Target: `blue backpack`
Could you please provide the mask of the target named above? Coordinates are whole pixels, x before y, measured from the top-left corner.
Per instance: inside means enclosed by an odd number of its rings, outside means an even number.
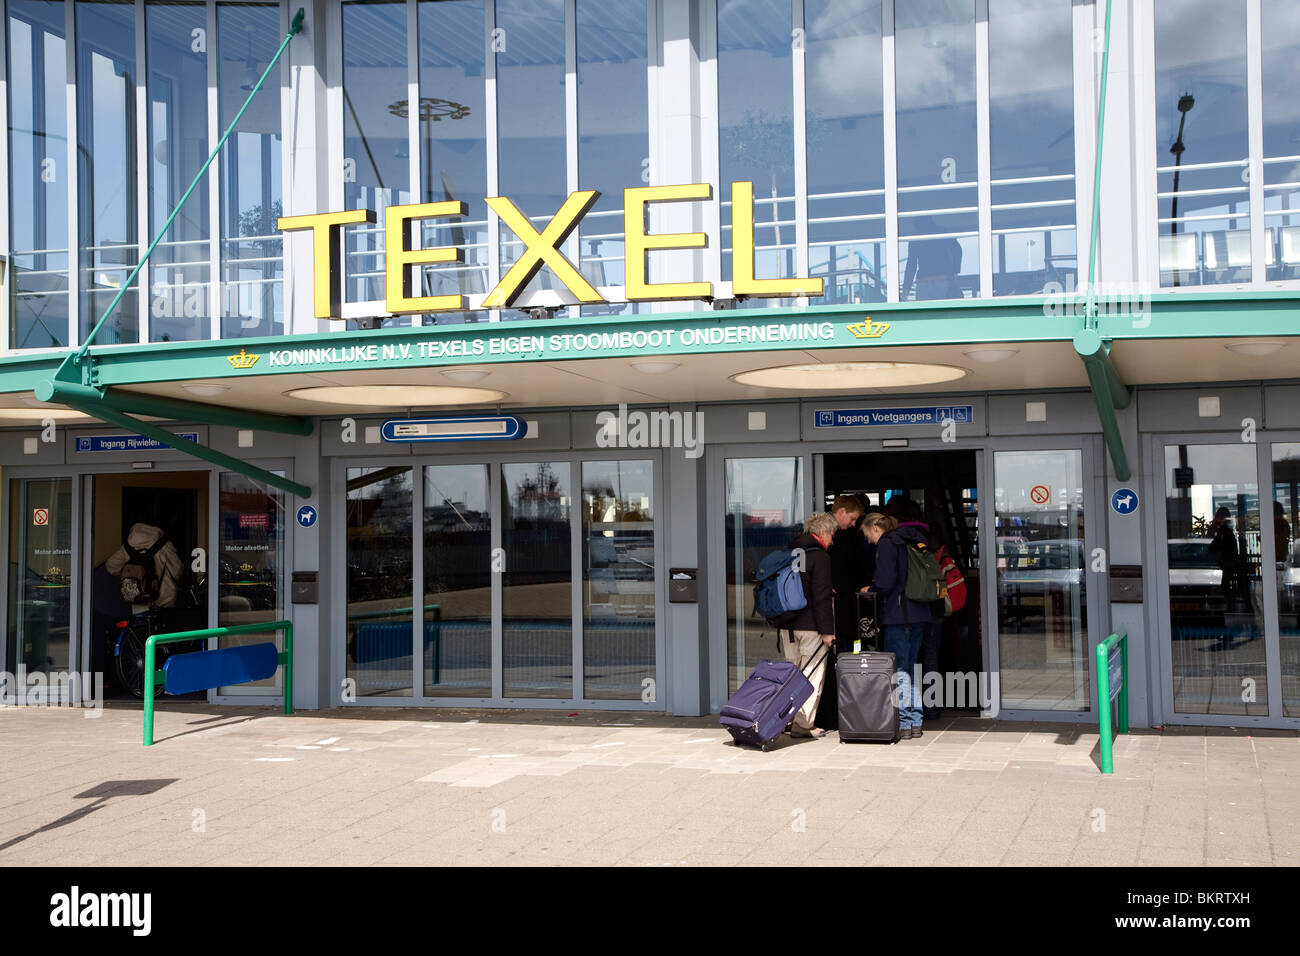
[[[796,550],[782,550],[770,553],[761,560],[756,572],[756,583],[753,590],[755,612],[775,627],[787,626],[797,612],[805,608],[807,603],[800,572],[794,567],[797,554]]]

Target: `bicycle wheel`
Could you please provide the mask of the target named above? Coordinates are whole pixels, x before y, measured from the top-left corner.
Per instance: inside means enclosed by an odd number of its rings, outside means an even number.
[[[147,636],[132,625],[122,633],[116,645],[116,664],[118,676],[121,683],[135,698],[144,699],[145,641]],[[160,682],[155,684],[155,697],[161,696],[163,689]]]

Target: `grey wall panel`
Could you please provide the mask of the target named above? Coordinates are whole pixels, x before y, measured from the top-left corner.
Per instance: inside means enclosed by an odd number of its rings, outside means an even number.
[[[1138,407],[1140,430],[1145,432],[1168,431],[1230,431],[1241,430],[1243,419],[1252,418],[1257,426],[1261,423],[1263,409],[1262,392],[1259,387],[1227,387],[1208,385],[1200,388],[1139,390],[1135,397]],[[1202,414],[1211,406],[1217,403],[1219,414]]]
[[[958,441],[964,436],[987,436],[988,418],[986,397],[982,395],[954,395],[898,397],[892,395],[886,398],[879,396],[845,399],[841,397],[801,402],[801,437],[806,440],[850,440],[858,442],[891,438],[941,438],[941,428],[936,424],[909,424],[820,427],[816,425],[817,413],[838,410],[879,410],[965,406],[971,406],[974,422],[966,422],[956,418],[956,436]]]
[[[140,461],[193,463],[201,460],[187,454],[170,448],[149,449],[94,450],[93,438],[123,437],[127,440],[140,437],[126,429],[106,427],[93,429],[70,429],[63,443],[67,463],[84,467],[101,464],[128,463]],[[159,425],[164,430],[179,434],[193,435],[200,445],[208,445],[210,429],[209,425],[174,424]]]
[[[317,421],[322,456],[330,457],[364,457],[404,455],[411,454],[412,443],[386,443],[380,435],[380,428],[387,417],[353,417],[354,428],[350,426],[345,431],[354,439],[348,443],[344,441],[346,417],[322,419]]]
[[[631,406],[626,408],[626,434],[617,436],[618,445],[601,446],[600,437],[604,430],[605,414],[622,415],[622,409],[618,406],[601,407],[573,412],[571,416],[572,447],[577,449],[611,447],[634,449],[638,447],[682,447],[687,438],[693,446],[699,443],[699,420],[693,417],[698,407],[692,404],[681,405]]]
[[[1300,428],[1300,385],[1264,387],[1264,426],[1270,428]]]
[[[1022,393],[989,395],[988,400],[988,435],[1032,435],[1099,432],[1101,428],[1092,392],[1066,392],[1036,393],[1028,391]]]
[[[56,424],[53,434],[55,441],[47,443],[41,440],[43,430],[39,427],[16,429],[6,429],[0,432],[0,466],[18,467],[29,465],[62,465],[65,461],[69,433],[64,426]]]
[[[787,442],[800,440],[800,406],[798,402],[770,403],[747,402],[699,406],[704,415],[705,440],[712,444],[754,442]]]

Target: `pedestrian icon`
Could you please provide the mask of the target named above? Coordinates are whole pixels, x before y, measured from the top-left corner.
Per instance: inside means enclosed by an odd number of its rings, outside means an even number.
[[[317,517],[317,512],[315,508],[305,505],[298,510],[297,515],[297,520],[300,525],[305,528],[310,528],[315,524]]]
[[[1130,488],[1121,488],[1114,492],[1111,499],[1111,507],[1118,515],[1130,515],[1137,511],[1139,503],[1138,494]]]

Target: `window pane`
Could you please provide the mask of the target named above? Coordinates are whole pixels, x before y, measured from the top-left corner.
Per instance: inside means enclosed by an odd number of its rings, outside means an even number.
[[[753,181],[754,212],[755,278],[779,278],[796,276],[793,140],[792,6],[782,0],[721,0],[717,11],[719,143],[722,239],[722,279],[729,282],[732,275],[730,182]],[[769,308],[781,302],[757,297],[741,304]]]
[[[150,201],[150,241],[157,234],[208,157],[207,53],[194,50],[194,30],[206,32],[206,11],[203,4],[153,3],[146,5],[146,35],[148,74]],[[150,337],[152,341],[192,340],[211,337],[209,212],[208,191],[200,187],[194,191],[150,258]]]
[[[81,280],[79,336],[82,341],[106,313],[110,304],[127,279],[138,258],[136,114],[135,24],[134,3],[79,0],[76,9],[77,39],[77,93],[80,274]],[[95,338],[95,344],[138,341],[137,298],[132,292],[123,296],[112,316]]]
[[[1081,452],[1075,450],[996,453],[995,458],[995,492],[997,556],[998,635],[1001,706],[1007,709],[1085,711],[1089,708],[1083,492]]]
[[[10,554],[9,565],[8,662],[26,669],[29,674],[68,670],[70,666],[70,603],[72,576],[72,482],[68,479],[35,479],[10,482]]]
[[[458,200],[467,204],[469,214],[461,220],[427,220],[423,225],[423,247],[456,246],[464,249],[464,262],[423,267],[421,295],[481,295],[488,292],[487,181],[485,79],[485,26],[482,0],[444,0],[419,3],[420,63],[420,117],[422,202]],[[442,324],[479,320],[484,313],[441,313],[426,317],[426,322]]]
[[[640,700],[656,679],[655,628],[655,570],[653,492],[653,464],[648,461],[583,462],[583,609],[584,697],[591,699]]]
[[[496,51],[499,134],[499,195],[508,196],[539,233],[567,198],[565,95],[565,24],[563,0],[496,0],[498,42],[493,45]],[[501,230],[501,263],[503,276],[523,250],[522,244],[503,223]],[[560,287],[548,267],[543,267],[523,289],[527,292]],[[501,316],[506,319],[525,319],[526,313],[506,309]]]
[[[1268,715],[1268,704],[1261,586],[1260,516],[1254,444],[1166,446],[1164,455],[1174,707],[1179,713]]]
[[[1155,5],[1157,178],[1160,285],[1188,286],[1249,281],[1251,277],[1249,188],[1244,174],[1248,151],[1245,28],[1245,5],[1211,0],[1165,0]]]
[[[1262,0],[1262,85],[1264,201],[1267,232],[1265,260],[1267,279],[1300,279],[1300,105],[1294,91],[1300,87],[1300,7],[1291,0]]]
[[[1033,294],[1048,288],[1060,291],[1077,287],[1074,192],[1074,135],[1072,49],[1072,8],[1055,0],[989,0],[991,189],[993,242],[994,295]]]
[[[806,509],[802,473],[802,459],[792,457],[761,459],[727,459],[726,464],[726,596],[728,612],[728,694],[733,693],[761,660],[780,654],[775,631],[753,613],[752,592],[758,563],[771,551],[790,547],[795,536],[800,533]]]
[[[882,18],[880,2],[859,4],[851,17],[837,0],[805,0],[806,54],[806,116],[810,275],[825,277],[825,294],[818,304],[884,301],[887,296],[887,265],[885,253],[882,57]]]
[[[238,474],[223,472],[220,476],[218,626],[223,627],[276,621],[285,618],[283,594],[284,555],[284,495]],[[220,694],[277,696],[282,693],[282,668],[270,678],[219,689]],[[269,632],[223,636],[217,640],[221,648],[272,642],[283,651],[283,632]]]
[[[573,627],[570,508],[571,500],[569,463],[502,464],[502,536],[506,571],[503,575],[503,684],[505,697],[571,698],[573,694]]]
[[[1274,560],[1277,579],[1281,654],[1283,712],[1288,717],[1300,716],[1300,537],[1296,533],[1300,520],[1300,442],[1272,445],[1273,487]]]
[[[897,146],[901,287],[902,300],[978,297],[977,182],[974,23],[974,0],[938,0],[927,4],[896,4],[895,14]]]
[[[276,222],[282,212],[280,77],[278,66],[244,113],[219,158],[221,177],[222,337],[273,335],[283,333],[283,241]],[[218,43],[222,53],[218,63],[220,129],[227,129],[281,42],[280,7],[276,4],[240,4],[217,5]]]
[[[412,606],[412,469],[392,466],[388,468],[348,468],[347,473],[347,676],[355,682],[358,696],[411,696],[414,646]]]
[[[10,204],[12,281],[12,310],[10,344],[12,348],[58,347],[68,344],[68,257],[66,63],[64,3],[50,0],[11,0],[7,6],[9,16],[8,51],[10,130]]]
[[[428,466],[424,470],[424,525],[423,678],[424,694],[430,696],[491,697],[491,626],[491,526],[488,508],[488,473],[485,465]]]
[[[624,286],[623,211],[623,189],[648,184],[649,143],[646,38],[646,5],[644,0],[579,0],[577,7],[577,43],[579,178],[580,187],[600,189],[601,197],[580,224],[581,272],[595,286]],[[640,303],[582,307],[582,315],[596,315],[638,312],[646,307]]]

